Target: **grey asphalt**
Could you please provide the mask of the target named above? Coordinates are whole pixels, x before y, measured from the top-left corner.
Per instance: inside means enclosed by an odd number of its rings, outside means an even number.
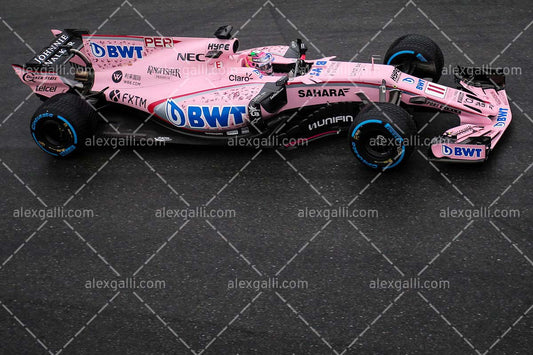
[[[1,231],[0,266],[0,353],[129,353],[319,354],[340,353],[383,354],[472,353],[525,354],[533,349],[533,252],[531,207],[532,121],[531,107],[532,9],[526,2],[447,1],[433,2],[336,1],[248,2],[87,1],[82,3],[21,1],[1,3],[0,84],[3,113],[0,126]],[[97,28],[106,21],[97,33],[157,35],[152,27],[166,35],[209,37],[219,25],[234,24],[243,48],[267,44],[285,44],[298,37],[308,39],[310,57],[335,54],[342,60],[369,61],[373,54],[384,54],[389,44],[401,34],[417,32],[430,36],[442,47],[447,64],[487,65],[498,55],[493,65],[522,70],[507,77],[507,91],[512,100],[513,122],[487,163],[478,166],[431,164],[417,151],[403,170],[378,175],[355,162],[344,139],[330,139],[290,152],[231,148],[188,147],[97,149],[64,161],[49,158],[31,141],[28,121],[40,103],[16,77],[9,64],[24,61],[51,40],[49,28]],[[157,209],[184,209],[186,200],[191,208],[210,202],[209,209],[235,209],[236,218],[193,218],[184,225],[183,218],[155,218]],[[66,208],[93,210],[93,218],[15,218],[15,210],[61,206],[72,197]],[[299,210],[339,208],[353,201],[349,209],[377,209],[378,218],[299,218]],[[135,274],[138,280],[164,280],[165,289],[97,289],[85,287],[88,280],[121,280]],[[292,289],[235,289],[228,286],[232,280],[264,280],[277,275],[280,281],[304,280],[308,288]],[[421,281],[445,280],[449,287],[441,289],[372,289],[373,280],[406,280],[419,275]],[[520,218],[442,218],[441,210],[487,208],[520,211]],[[425,137],[439,125],[439,116],[422,132]],[[452,85],[452,75],[444,75],[442,83]]]

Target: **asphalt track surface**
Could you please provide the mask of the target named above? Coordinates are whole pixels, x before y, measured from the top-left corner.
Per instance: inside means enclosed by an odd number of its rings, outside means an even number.
[[[295,354],[362,353],[472,353],[525,354],[533,349],[533,250],[531,213],[533,102],[531,98],[532,12],[528,2],[442,1],[437,3],[365,1],[223,2],[109,1],[74,3],[63,1],[23,1],[2,2],[0,89],[3,114],[0,130],[1,225],[0,282],[0,353],[264,353]],[[96,149],[64,162],[47,157],[31,140],[27,123],[40,101],[19,81],[8,64],[24,62],[51,40],[49,28],[99,28],[99,33],[157,35],[153,28],[166,35],[209,37],[219,25],[234,24],[243,48],[265,44],[285,44],[294,38],[307,36],[310,56],[336,55],[342,60],[369,61],[372,54],[383,54],[390,43],[401,34],[416,32],[430,36],[442,47],[447,64],[489,65],[521,68],[521,73],[506,77],[514,116],[511,126],[487,163],[478,166],[431,164],[416,151],[405,168],[387,175],[369,171],[354,160],[343,139],[330,139],[291,152],[248,149],[195,147]],[[185,209],[184,199],[193,208],[209,202],[209,209],[235,209],[236,218],[192,218],[184,225],[183,218],[155,218],[156,209]],[[61,206],[72,196],[67,208],[94,210],[94,218],[14,218],[14,210]],[[356,198],[349,208],[378,210],[378,218],[300,218],[298,210],[339,208]],[[86,280],[121,280],[136,274],[137,280],[165,280],[165,289],[87,289]],[[520,218],[441,218],[441,210],[489,207],[520,210]],[[307,289],[233,289],[228,286],[232,280],[264,280],[277,275],[280,280],[306,280]],[[419,274],[420,280],[448,280],[448,289],[373,289],[372,280],[406,280]],[[437,117],[421,135],[430,136],[441,120]],[[452,77],[446,74],[441,82],[452,85]]]

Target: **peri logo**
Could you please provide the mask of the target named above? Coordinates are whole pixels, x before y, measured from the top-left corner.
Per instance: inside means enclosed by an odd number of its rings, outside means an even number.
[[[123,74],[121,70],[116,70],[112,75],[112,80],[114,83],[118,83],[122,80],[123,76]]]
[[[401,81],[406,82],[410,84],[412,84],[416,81],[412,78],[408,77],[405,78]]]
[[[115,102],[118,102],[120,98],[120,91],[118,90],[114,90],[110,92],[109,97],[109,98]]]

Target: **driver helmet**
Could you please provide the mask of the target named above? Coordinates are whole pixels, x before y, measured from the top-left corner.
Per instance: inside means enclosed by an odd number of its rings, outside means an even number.
[[[262,73],[270,76],[273,72],[272,61],[273,63],[273,57],[271,53],[260,51],[253,51],[247,55],[246,60],[246,66],[254,68],[258,70]]]

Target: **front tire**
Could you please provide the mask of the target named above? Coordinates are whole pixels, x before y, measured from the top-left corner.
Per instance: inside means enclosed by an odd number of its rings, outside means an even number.
[[[416,127],[413,120],[407,111],[400,107],[391,103],[372,103],[363,108],[350,127],[349,134],[350,147],[352,152],[359,161],[368,167],[377,170],[383,171],[397,168],[405,163],[414,150],[414,137],[416,133]]]
[[[433,82],[437,82],[441,76],[444,63],[444,59],[443,54],[439,46],[432,40],[428,37],[416,34],[408,34],[396,39],[391,45],[387,51],[384,58],[384,63],[388,65],[393,65],[403,72],[421,78],[431,78]]]
[[[40,148],[47,153],[53,156],[62,158],[73,154],[83,149],[85,140],[93,133],[97,122],[97,117],[95,112],[86,101],[82,99],[79,95],[71,93],[65,93],[56,95],[42,103],[31,119],[30,124],[30,128],[33,139]]]

